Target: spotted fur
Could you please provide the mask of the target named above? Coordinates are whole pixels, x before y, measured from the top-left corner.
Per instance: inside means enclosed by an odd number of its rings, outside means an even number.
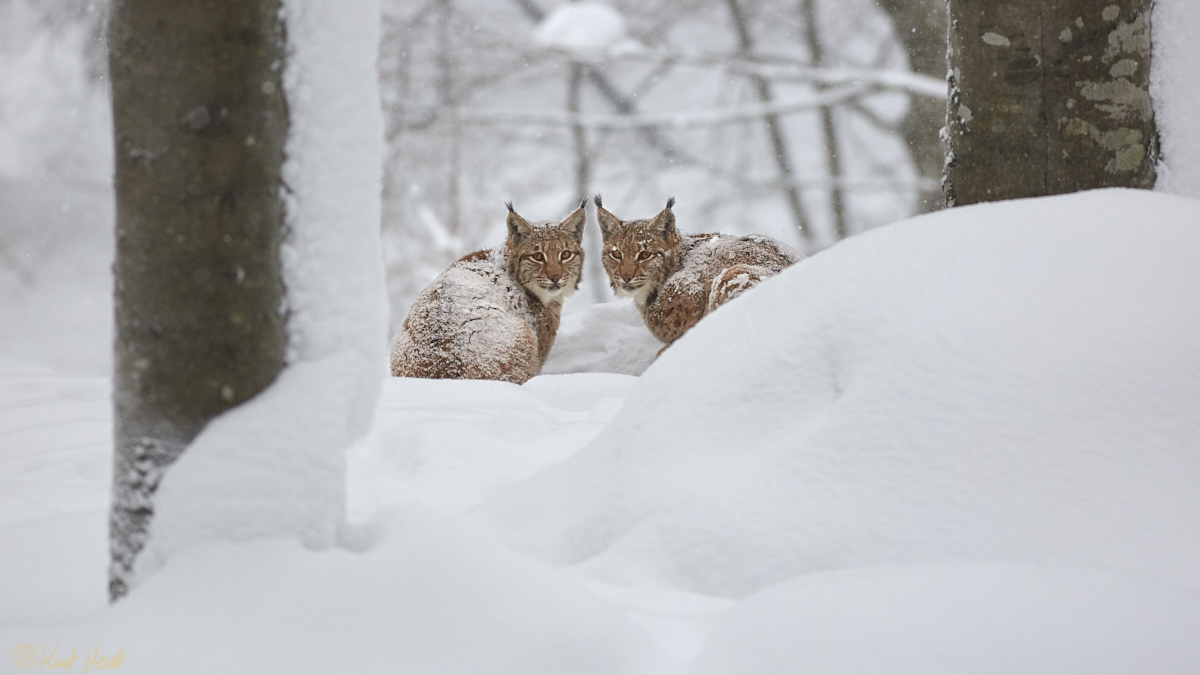
[[[672,197],[660,213],[649,219],[621,221],[604,208],[600,196],[596,195],[597,218],[603,235],[603,264],[615,294],[632,298],[651,332],[669,346],[708,313],[785,268],[801,260],[803,256],[781,242],[761,235],[735,236],[720,234],[683,235],[677,232]]]
[[[587,216],[582,205],[561,223],[525,221],[508,203],[508,238],[503,245],[462,257],[424,289],[413,304],[392,348],[391,368],[394,376],[445,379],[494,379],[522,383],[539,373],[553,344],[559,324],[563,301],[577,290],[581,280],[583,263],[582,237]]]

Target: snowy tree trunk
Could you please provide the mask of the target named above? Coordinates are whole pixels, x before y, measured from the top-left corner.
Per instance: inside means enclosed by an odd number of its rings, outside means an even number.
[[[946,0],[880,0],[880,6],[891,18],[897,38],[904,44],[912,71],[942,80],[946,75],[947,21]],[[925,96],[911,96],[909,109],[899,126],[920,178],[935,187],[919,189],[918,212],[928,212],[942,207],[944,202],[942,193],[936,186],[942,175],[945,149],[938,132],[945,123],[946,107],[943,101]]]
[[[1102,187],[1152,188],[1155,182],[1157,135],[1148,87],[1151,55],[1150,20],[1151,0],[1059,0],[1050,4],[1041,0],[950,0],[950,44],[951,94],[948,113],[949,150],[944,185],[948,205],[1064,193]]]
[[[283,367],[286,343],[284,293],[279,252],[284,220],[281,173],[288,128],[288,113],[282,81],[285,40],[279,0],[203,3],[168,0],[125,0],[111,4],[109,39],[115,142],[116,231],[115,466],[110,531],[110,598],[121,598],[154,512],[153,496],[165,471],[212,418],[258,394],[272,382]]]

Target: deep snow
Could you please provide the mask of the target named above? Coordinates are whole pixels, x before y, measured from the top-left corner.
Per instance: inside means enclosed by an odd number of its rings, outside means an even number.
[[[181,550],[116,608],[103,608],[103,520],[109,449],[106,380],[63,376],[11,361],[0,361],[0,462],[5,523],[0,529],[0,645],[51,649],[124,648],[126,672],[319,672],[348,671],[549,673],[1031,672],[1190,673],[1200,669],[1197,523],[1200,469],[1200,360],[1191,342],[1200,323],[1192,252],[1200,245],[1200,202],[1149,193],[1110,191],[954,209],[860,236],[802,263],[713,313],[639,377],[615,373],[544,374],[521,386],[503,383],[386,379],[372,430],[348,455],[348,515],[333,549],[314,551],[289,541],[212,542]],[[606,363],[603,342],[578,335],[564,361]],[[619,334],[624,319],[615,312],[596,320]]]
[[[481,509],[472,521],[557,564],[581,564],[605,578],[660,578],[663,583],[709,594],[741,596],[803,573],[860,565],[928,562],[952,558],[1102,566],[1200,590],[1200,390],[1200,352],[1193,347],[1200,324],[1195,251],[1200,250],[1200,202],[1146,192],[1112,190],[943,211],[855,237],[763,284],[763,289],[705,319],[647,370],[622,411],[586,451]]]
[[[294,343],[303,362],[283,384],[323,395],[265,398],[257,405],[298,423],[282,434],[250,415],[239,420],[265,440],[238,456],[238,500],[224,499],[232,445],[214,432],[209,467],[179,474],[182,532],[174,555],[119,607],[104,607],[111,436],[108,378],[110,348],[111,196],[94,165],[108,166],[108,119],[70,45],[13,39],[24,23],[0,25],[0,103],[0,210],[12,232],[34,242],[0,268],[0,643],[10,654],[85,651],[124,649],[126,672],[577,672],[1198,673],[1197,397],[1197,201],[1113,193],[978,207],[906,222],[840,245],[714,314],[639,378],[659,349],[628,302],[595,305],[566,317],[544,374],[521,387],[501,383],[380,380],[369,376],[378,274],[361,237],[323,237],[316,227],[304,247],[329,250],[309,268],[289,260],[315,331]],[[378,122],[365,74],[377,36],[354,2],[347,12],[296,2],[298,37],[319,28],[348,50],[325,62],[301,59],[290,83],[310,99],[309,146],[294,177],[314,200],[299,208],[314,222],[378,213]],[[1196,9],[1192,0],[1156,2],[1153,94],[1164,144],[1158,191],[1200,197]],[[345,486],[318,485],[319,500],[293,479],[342,465],[341,453],[327,453],[366,427],[361,404],[382,389],[368,436],[345,454]],[[344,493],[347,522],[308,538],[320,551],[283,540],[227,542],[296,528],[297,512],[332,525]],[[278,517],[263,526],[251,486],[271,480]],[[308,447],[324,468],[277,461],[291,447]],[[1064,199],[1083,205],[1087,222],[1076,222]],[[19,1],[5,17],[35,16]],[[0,672],[25,672],[0,655]]]

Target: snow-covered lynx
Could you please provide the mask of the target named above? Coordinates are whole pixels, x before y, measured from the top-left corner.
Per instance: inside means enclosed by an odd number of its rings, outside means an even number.
[[[561,223],[547,222],[530,223],[516,213],[508,202],[508,240],[501,246],[469,254],[454,263],[421,292],[412,305],[392,348],[391,367],[394,376],[457,379],[494,379],[522,383],[539,373],[554,341],[558,329],[563,301],[578,289],[583,265],[582,233],[586,222],[585,201]]]
[[[711,311],[767,278],[802,259],[802,255],[783,243],[761,235],[734,236],[722,234],[678,234],[673,212],[674,198],[670,198],[665,209],[651,219],[621,221],[604,208],[600,196],[594,198],[604,243],[603,265],[618,296],[632,297],[650,331],[661,341],[670,345]]]

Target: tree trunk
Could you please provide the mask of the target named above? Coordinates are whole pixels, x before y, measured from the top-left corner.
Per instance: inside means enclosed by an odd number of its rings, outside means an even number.
[[[458,68],[453,30],[455,8],[450,0],[437,0],[436,24],[438,47],[438,76],[437,83],[439,103],[449,116],[448,132],[449,136],[448,143],[449,159],[446,176],[448,210],[446,216],[447,229],[454,237],[462,237],[464,232],[461,203],[461,175],[462,139],[463,132],[460,114],[460,99],[455,74]]]
[[[115,468],[110,530],[110,598],[124,596],[136,556],[143,547],[153,512],[153,495],[163,474],[210,419],[252,398],[268,386],[283,367],[286,343],[284,293],[279,252],[284,222],[281,171],[289,122],[282,84],[285,38],[279,0],[250,0],[197,3],[168,0],[125,0],[110,4],[109,43],[115,140],[116,252],[114,409],[115,413]]]
[[[593,302],[604,303],[611,299],[602,280],[607,276],[602,264],[603,244],[599,228],[586,228],[588,248],[595,252],[592,256],[586,259],[586,276],[592,280]],[[588,151],[586,130],[581,124],[575,123],[572,127],[572,136],[575,159],[575,195],[586,200],[591,191],[591,163]],[[582,87],[588,67],[583,63],[572,62],[570,68],[567,102],[568,111],[574,118],[582,113],[581,103]]]
[[[830,198],[833,215],[835,237],[840,240],[846,237],[848,233],[844,191],[841,186],[842,172],[839,142],[833,114],[833,108],[829,106],[821,106],[819,112],[824,145],[826,153],[827,169],[831,183]],[[821,68],[825,66],[823,46],[820,39],[814,0],[801,0],[801,15],[805,25],[805,39],[810,52],[811,65],[815,68]],[[816,83],[817,92],[825,91],[828,87],[820,83]]]
[[[1150,188],[1154,186],[1157,137],[1148,86],[1150,69],[1150,0],[1056,0],[951,0],[951,94],[948,119],[950,145],[944,184],[949,205],[1064,193],[1104,187]]]
[[[891,18],[896,35],[907,50],[911,71],[939,79],[945,79],[947,68],[947,15],[946,0],[879,0],[879,5]],[[918,212],[927,212],[941,208],[944,200],[940,189],[936,188],[942,176],[946,148],[938,135],[946,120],[946,107],[944,102],[923,96],[910,96],[910,107],[899,127],[915,165],[919,179],[933,186],[918,191]]]

